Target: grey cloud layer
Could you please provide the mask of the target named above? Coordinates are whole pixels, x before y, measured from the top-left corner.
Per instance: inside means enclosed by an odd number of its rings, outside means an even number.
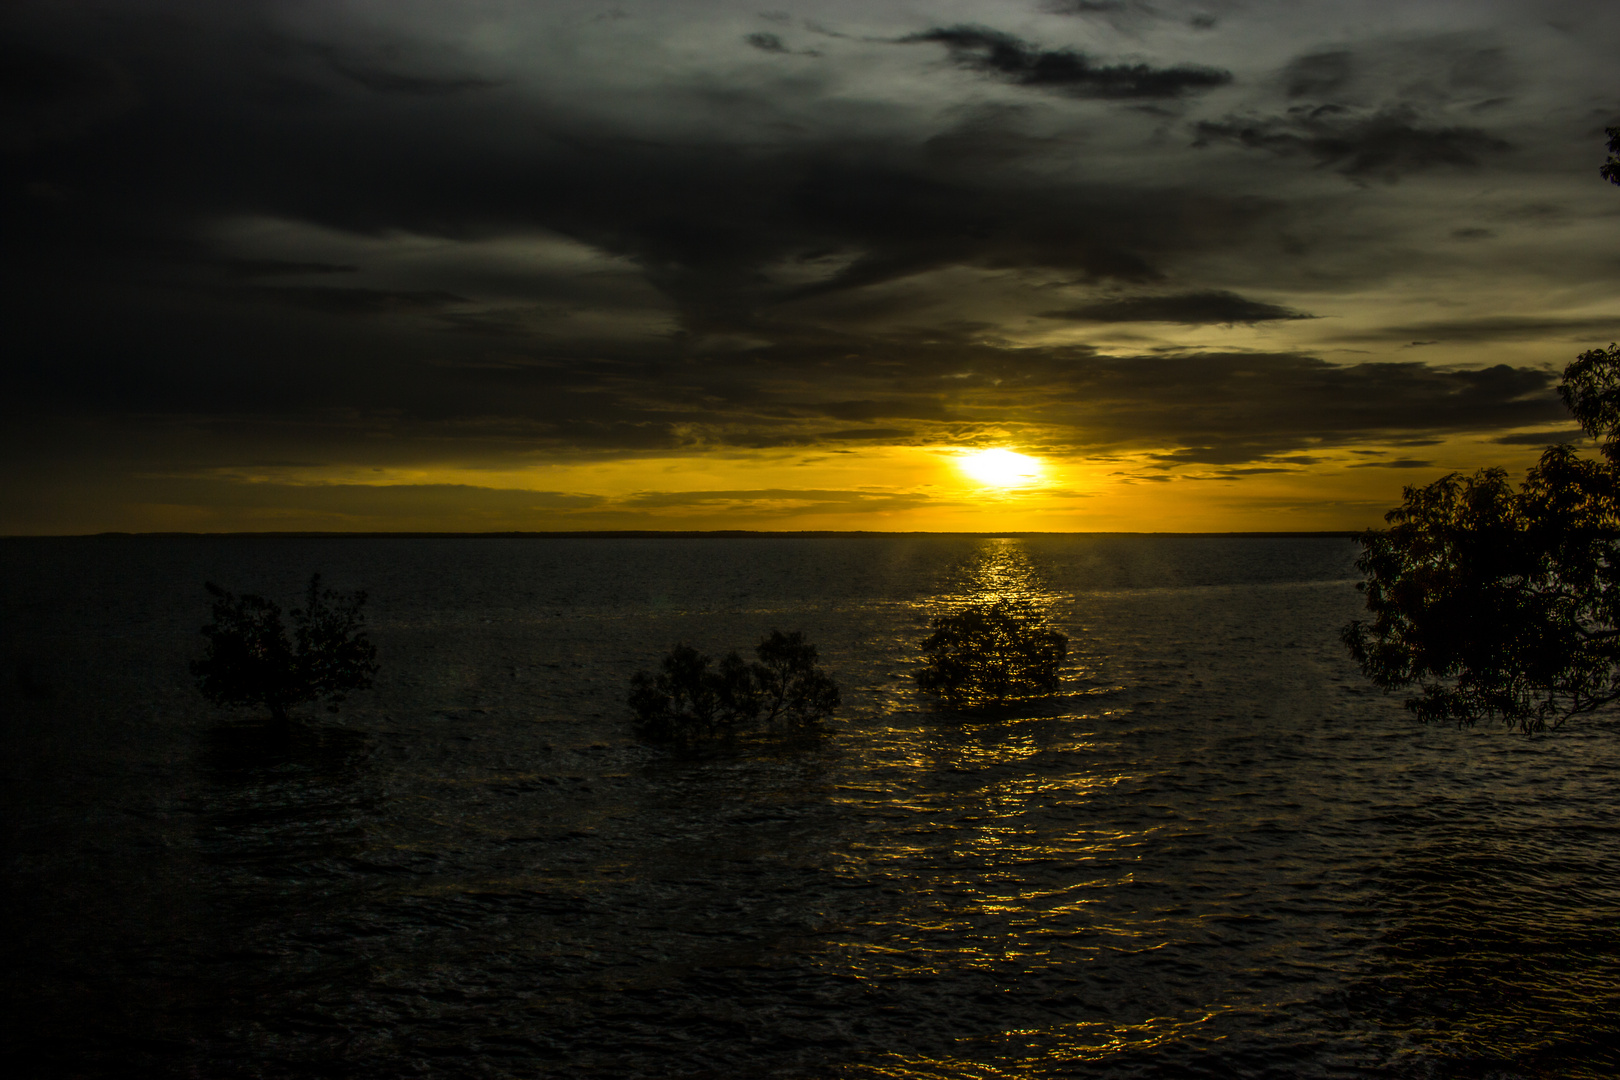
[[[1408,172],[1440,166],[1477,167],[1485,154],[1509,150],[1509,143],[1475,127],[1425,125],[1412,108],[1395,107],[1362,114],[1338,104],[1290,108],[1285,116],[1246,120],[1198,121],[1198,146],[1219,139],[1285,156],[1297,154],[1307,156],[1348,176],[1393,179]]]
[[[1299,351],[1245,352],[1151,340],[1106,348],[1021,338],[1032,328],[1286,327],[1332,311],[1332,296],[1295,301],[1286,290],[1302,276],[1336,274],[1349,293],[1389,272],[1373,256],[1421,212],[1388,202],[1389,230],[1345,251],[1316,240],[1321,221],[1370,197],[1345,179],[1504,175],[1531,134],[1495,122],[1492,101],[1513,94],[1510,57],[1469,38],[1433,48],[1445,78],[1374,96],[1375,48],[1305,40],[1266,72],[1241,72],[1220,43],[1235,14],[1164,50],[1135,52],[1080,33],[1096,20],[1158,25],[1141,5],[1065,3],[1051,38],[963,22],[820,38],[817,50],[796,49],[786,24],[716,20],[712,65],[667,75],[652,90],[620,85],[663,54],[627,54],[599,80],[583,65],[501,63],[400,23],[401,47],[377,47],[335,18],[289,27],[272,6],[164,7],[168,21],[109,5],[100,30],[39,4],[7,11],[2,65],[8,411],[150,418],[283,417],[347,432],[360,456],[390,441],[484,446],[491,453],[647,453],[666,449],[968,440],[1015,428],[1055,450],[1161,452],[1163,460],[1235,465],[1307,448],[1430,432],[1489,431],[1559,419],[1545,367],[1454,371],[1408,362],[1333,363]],[[1609,332],[1610,320],[1503,315],[1496,322],[1419,320],[1339,333],[1335,340],[1377,347],[1428,338],[1486,341]],[[376,255],[220,240],[225,223],[300,223]],[[596,263],[499,262],[488,249],[561,237]],[[683,116],[680,130],[646,132],[650,93]],[[1497,241],[1459,217],[1474,254]]]
[[[1165,322],[1189,325],[1212,324],[1254,324],[1260,322],[1309,319],[1314,317],[1282,306],[1249,299],[1226,290],[1209,290],[1200,292],[1111,298],[1044,313],[1048,317],[1100,322]]]
[[[1102,64],[1070,48],[1042,49],[1009,34],[981,26],[961,25],[935,29],[901,38],[902,43],[931,42],[944,45],[956,64],[997,76],[1018,85],[1050,90],[1081,97],[1120,99],[1147,99],[1170,98],[1231,83],[1232,73],[1211,67],[1182,64],[1166,67],[1143,64]]]

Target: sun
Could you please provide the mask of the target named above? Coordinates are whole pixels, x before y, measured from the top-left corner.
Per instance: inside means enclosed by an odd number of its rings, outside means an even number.
[[[1000,448],[965,453],[959,460],[958,465],[965,473],[985,486],[1008,488],[1028,485],[1038,480],[1043,472],[1042,464],[1039,459]]]

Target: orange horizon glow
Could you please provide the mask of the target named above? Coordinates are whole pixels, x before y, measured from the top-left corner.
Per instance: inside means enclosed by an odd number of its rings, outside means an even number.
[[[1354,531],[1383,525],[1383,514],[1400,501],[1402,487],[1492,463],[1520,475],[1538,456],[1539,448],[1490,442],[1486,436],[1461,436],[1429,448],[1424,462],[1402,460],[1399,446],[1379,451],[1380,462],[1366,446],[1319,450],[1311,462],[1235,467],[1166,461],[1163,454],[1142,451],[1093,456],[1020,453],[1003,447],[875,445],[833,453],[817,450],[736,451],[572,461],[320,465],[291,462],[146,474],[120,478],[65,478],[0,517],[0,535],[64,535],[103,532],[548,532],[587,531],[1194,532]],[[95,495],[64,500],[63,490]]]

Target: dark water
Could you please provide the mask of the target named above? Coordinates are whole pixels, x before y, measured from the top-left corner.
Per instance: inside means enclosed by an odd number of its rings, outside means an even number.
[[[1619,724],[1599,720],[1548,738],[1418,727],[1361,681],[1337,643],[1337,628],[1358,611],[1352,544],[1341,540],[1077,537],[1030,539],[4,541],[6,1059],[40,1062],[33,1075],[671,1077],[1609,1077],[1620,1073]],[[184,672],[207,614],[203,579],[293,600],[313,569],[341,588],[365,587],[382,669],[376,688],[285,741],[205,707]],[[671,752],[631,740],[623,700],[628,676],[680,638],[717,651],[747,647],[770,627],[806,630],[845,689],[845,707],[824,732]],[[929,618],[957,602],[985,595],[1016,595],[1047,606],[1074,643],[1066,695],[990,718],[936,711],[910,680]]]

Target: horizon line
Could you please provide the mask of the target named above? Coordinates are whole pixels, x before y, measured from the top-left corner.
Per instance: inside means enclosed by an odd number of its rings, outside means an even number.
[[[208,539],[749,539],[898,537],[902,536],[1009,537],[1116,536],[1214,538],[1356,538],[1368,530],[1342,529],[1336,530],[1211,531],[1088,530],[659,530],[443,531],[404,530],[394,531],[318,531],[314,530],[194,532],[182,531],[69,533],[65,534],[11,534],[0,536],[0,540],[181,539],[185,538]]]

